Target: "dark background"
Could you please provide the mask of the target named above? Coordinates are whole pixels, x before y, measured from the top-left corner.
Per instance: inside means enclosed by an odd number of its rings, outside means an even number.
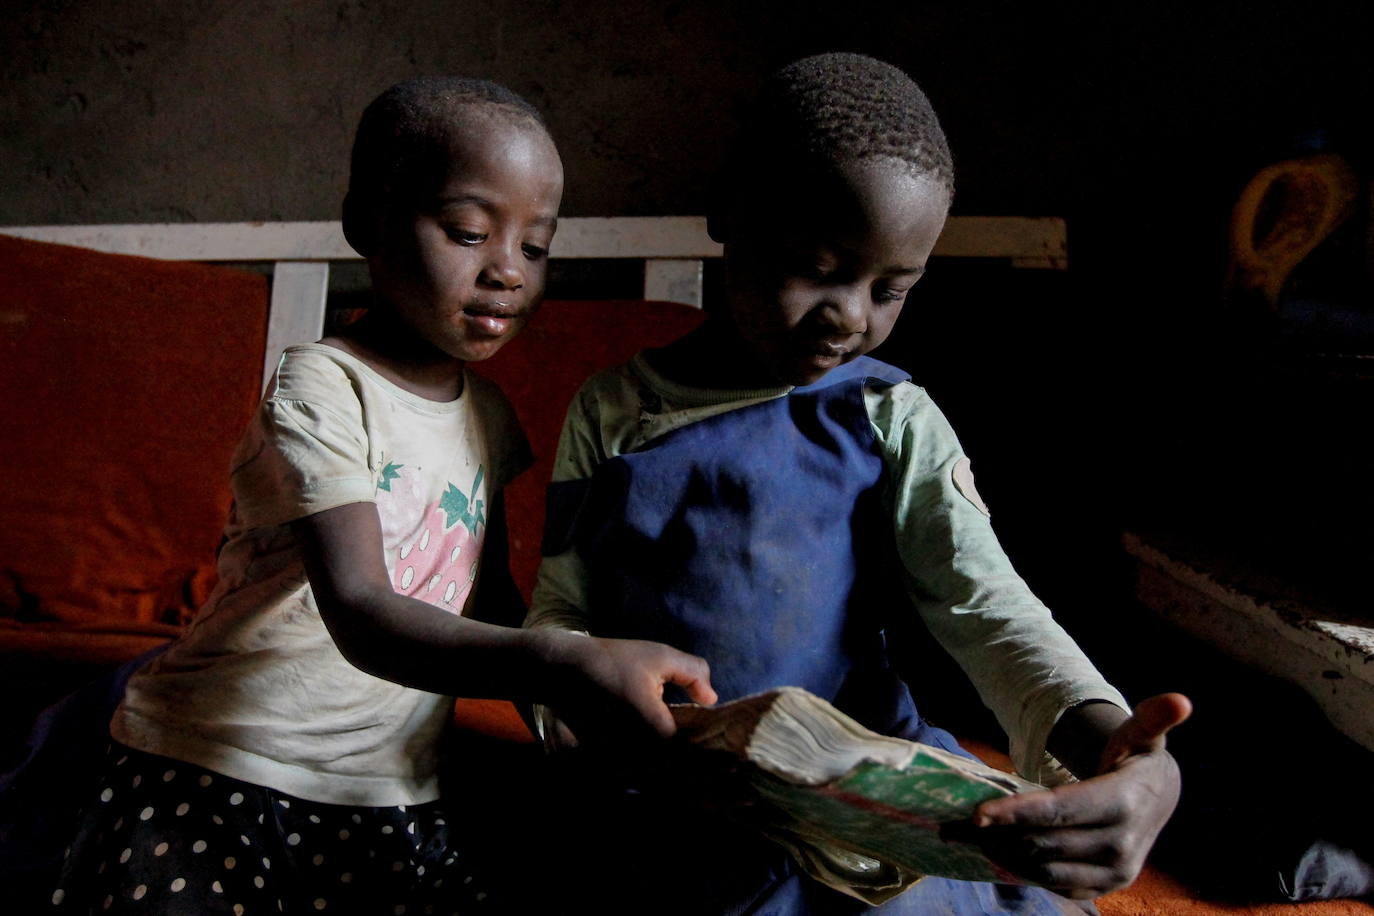
[[[1374,5],[1354,2],[931,3],[685,2],[358,0],[126,2],[7,3],[0,21],[0,224],[337,219],[352,129],[364,104],[394,80],[437,71],[485,76],[511,86],[544,110],[565,158],[565,216],[701,214],[706,186],[740,110],[764,74],[799,56],[825,50],[858,50],[900,65],[928,91],[957,156],[956,214],[1062,216],[1069,222],[1070,271],[1034,271],[948,261],[933,264],[883,354],[928,387],[961,433],[1000,532],[1021,572],[1132,694],[1180,686],[1196,692],[1232,676],[1133,607],[1122,530],[1162,531],[1285,577],[1333,601],[1365,605],[1360,579],[1370,567],[1369,372],[1359,360],[1316,358],[1277,339],[1264,309],[1224,296],[1227,217],[1239,191],[1260,166],[1298,153],[1342,152],[1369,181]],[[1368,310],[1368,197],[1332,259]]]
[[[1089,547],[1110,544],[1135,510],[1150,510],[1152,525],[1259,513],[1242,528],[1267,527],[1264,490],[1320,460],[1338,466],[1319,491],[1281,500],[1286,514],[1347,500],[1364,462],[1348,454],[1339,413],[1312,417],[1311,406],[1345,398],[1351,384],[1284,375],[1273,381],[1237,376],[1234,362],[1253,352],[1252,328],[1222,301],[1227,215],[1241,187],[1260,166],[1300,151],[1340,150],[1367,170],[1373,90],[1368,43],[1374,16],[1369,4],[1312,2],[1000,3],[659,3],[359,0],[133,2],[10,2],[1,21],[0,224],[335,219],[346,178],[346,155],[356,117],[369,98],[398,78],[433,72],[475,73],[506,83],[542,107],[560,143],[569,176],[564,213],[573,216],[701,213],[707,183],[739,110],[764,74],[793,58],[822,50],[858,50],[886,59],[909,71],[932,97],[951,139],[958,166],[956,214],[1059,215],[1069,220],[1071,271],[1061,275],[941,262],[923,283],[885,356],[909,369],[945,406],[964,436],[1005,537],[1040,587],[1070,596]],[[1289,399],[1275,424],[1274,391]],[[1337,539],[1322,515],[1323,544]]]

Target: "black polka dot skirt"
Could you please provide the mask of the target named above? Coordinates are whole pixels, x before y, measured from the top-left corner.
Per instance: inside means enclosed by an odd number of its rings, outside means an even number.
[[[116,744],[111,747],[98,795],[87,807],[51,899],[57,913],[255,916],[259,914],[471,914],[505,910],[476,873],[474,858],[455,851],[441,802],[395,807],[355,807],[306,801],[178,761],[141,752]]]

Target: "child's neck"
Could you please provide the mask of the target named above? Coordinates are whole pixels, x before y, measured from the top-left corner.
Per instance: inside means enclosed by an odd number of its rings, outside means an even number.
[[[775,377],[766,369],[735,331],[728,319],[712,316],[691,332],[662,348],[652,351],[648,356],[650,363],[659,374],[670,381],[688,387],[721,390],[750,390],[779,387],[786,384]]]
[[[321,343],[335,347],[351,354],[389,381],[406,391],[431,401],[444,402],[455,400],[462,395],[464,383],[464,363],[434,347],[382,307],[370,309],[367,314],[335,335],[322,338]]]

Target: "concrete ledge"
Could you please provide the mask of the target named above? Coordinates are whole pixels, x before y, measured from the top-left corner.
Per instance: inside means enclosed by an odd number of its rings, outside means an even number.
[[[1311,695],[1338,729],[1368,749],[1374,750],[1374,615],[1364,621],[1346,611],[1328,608],[1248,582],[1214,559],[1128,531],[1123,537],[1123,546],[1137,563],[1136,595],[1140,602],[1168,621],[1237,660],[1293,682]]]

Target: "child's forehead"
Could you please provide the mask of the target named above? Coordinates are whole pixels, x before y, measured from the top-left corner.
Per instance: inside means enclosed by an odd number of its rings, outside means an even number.
[[[497,105],[481,102],[464,102],[447,107],[442,114],[434,119],[428,138],[438,152],[448,156],[462,155],[464,150],[476,144],[496,141],[517,134],[547,135],[545,128],[535,120],[522,113]]]
[[[736,205],[772,222],[786,226],[792,238],[832,235],[838,230],[881,230],[893,223],[927,215],[943,215],[950,205],[950,194],[939,181],[912,168],[911,164],[891,157],[871,157],[848,161],[825,169],[773,173],[772,179],[760,176],[759,195],[753,202],[741,197]],[[746,214],[745,222],[758,222]]]
[[[522,153],[547,158],[546,168],[560,168],[557,149],[541,124],[529,119],[477,109],[444,121],[432,136],[430,154],[416,158],[417,178],[427,186],[487,168],[494,159],[502,159]]]

